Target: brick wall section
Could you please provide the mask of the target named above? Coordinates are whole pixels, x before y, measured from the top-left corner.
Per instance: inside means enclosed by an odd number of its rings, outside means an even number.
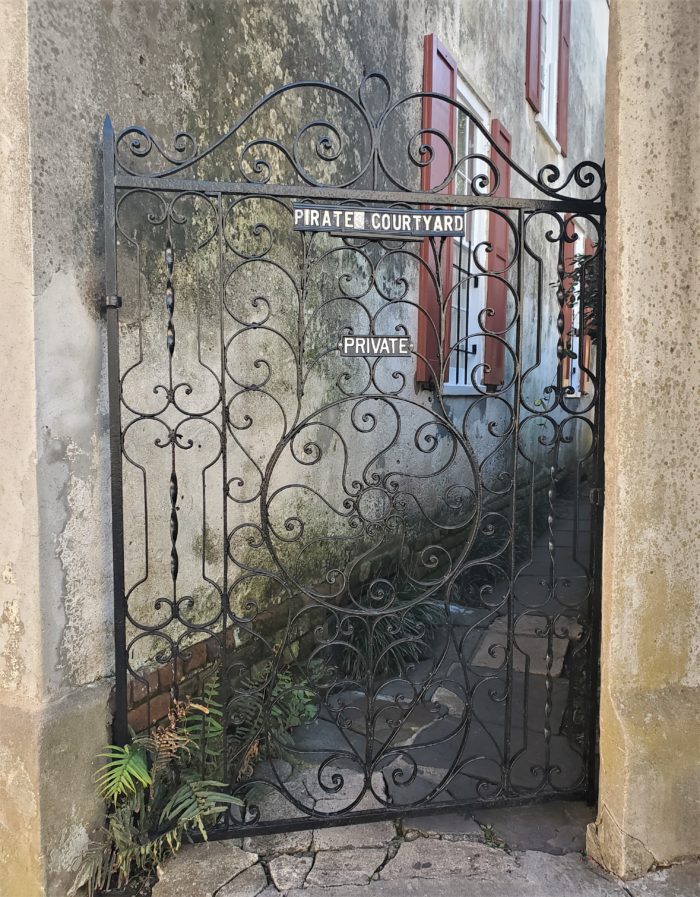
[[[213,635],[182,650],[182,654],[175,661],[153,668],[142,669],[137,676],[129,676],[127,695],[129,726],[138,734],[165,720],[174,694],[181,698],[200,696],[209,677],[218,674],[217,665],[222,653],[221,636]],[[287,627],[289,602],[276,603],[258,614],[255,621],[255,634],[267,639],[272,644],[282,640]],[[238,646],[234,645],[234,630],[232,626],[227,633],[228,663],[242,664],[251,671],[268,659],[269,652],[264,643],[252,638]],[[314,629],[322,620],[314,614],[305,617],[305,625],[291,632],[287,641],[297,644],[299,657],[308,656],[315,644]],[[112,695],[112,708],[114,700],[114,689]],[[299,608],[302,602],[298,599]]]
[[[177,683],[177,690],[180,697],[188,696],[193,697],[200,693],[205,680],[212,671],[221,651],[219,640],[212,636],[193,645],[175,661],[141,674],[142,678],[130,677],[127,692],[129,710],[128,717],[129,726],[136,732],[142,732],[164,719],[167,715],[173,695],[173,686]]]

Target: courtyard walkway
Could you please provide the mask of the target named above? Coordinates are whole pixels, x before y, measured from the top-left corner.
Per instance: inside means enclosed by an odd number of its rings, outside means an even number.
[[[571,802],[524,808],[481,811],[473,816],[456,813],[348,826],[189,846],[165,865],[158,883],[153,887],[153,897],[394,897],[700,897],[700,863],[691,863],[653,872],[635,882],[620,882],[583,855],[585,825],[595,814],[584,804]]]

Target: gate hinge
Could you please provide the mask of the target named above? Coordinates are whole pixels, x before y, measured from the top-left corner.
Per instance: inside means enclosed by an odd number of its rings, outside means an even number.
[[[604,497],[604,491],[601,487],[596,487],[591,489],[589,493],[589,501],[592,506],[598,507],[603,505]]]
[[[121,308],[122,304],[122,300],[119,295],[113,294],[115,295],[108,295],[103,298],[103,307],[107,308],[112,307],[117,308]]]

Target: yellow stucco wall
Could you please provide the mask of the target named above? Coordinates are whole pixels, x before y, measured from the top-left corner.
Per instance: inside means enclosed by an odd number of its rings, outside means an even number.
[[[0,391],[0,465],[4,473],[0,481],[0,504],[4,522],[0,530],[0,732],[0,896],[40,893],[41,871],[36,728],[30,721],[41,684],[40,613],[35,597],[38,591],[38,514],[35,475],[35,381],[32,289],[26,15],[22,7],[11,0],[1,0],[0,11],[4,35],[0,45],[0,131],[3,155],[12,148],[13,166],[0,166],[0,232],[0,280],[2,284],[0,320],[4,349],[0,356],[0,380],[7,386]]]
[[[698,463],[700,378],[700,254],[696,235],[700,213],[700,93],[698,73],[700,22],[697,3],[679,0],[613,0],[611,14],[607,99],[608,243],[607,247],[608,337],[606,422],[606,495],[603,587],[600,798],[598,823],[589,829],[588,848],[603,864],[625,878],[637,877],[654,863],[665,864],[700,853],[700,467]]]

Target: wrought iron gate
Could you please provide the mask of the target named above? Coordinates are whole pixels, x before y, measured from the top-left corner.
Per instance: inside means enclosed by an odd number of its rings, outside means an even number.
[[[107,309],[115,584],[116,684],[115,738],[159,724],[173,700],[200,697],[222,707],[215,764],[246,805],[220,822],[218,835],[284,830],[460,806],[500,805],[589,796],[594,788],[602,418],[604,187],[601,167],[580,162],[565,177],[551,164],[532,177],[505,154],[467,108],[451,98],[417,93],[396,100],[384,75],[371,73],[355,94],[316,81],[288,85],[261,99],[231,130],[203,150],[184,132],[168,148],[139,126],[104,133]],[[412,239],[294,230],[292,204],[307,202],[382,209],[452,209],[465,217],[465,237]],[[344,334],[407,335],[415,345],[410,357],[342,356],[337,345]],[[424,97],[454,109],[457,139],[420,126]],[[469,121],[489,151],[458,144]],[[506,258],[492,260],[494,221],[505,235]],[[513,185],[508,197],[500,187],[506,174]]]

